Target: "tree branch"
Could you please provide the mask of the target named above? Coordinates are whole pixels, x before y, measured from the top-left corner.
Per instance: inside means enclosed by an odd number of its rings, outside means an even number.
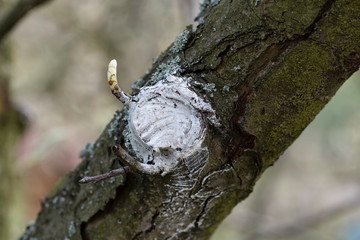
[[[4,38],[14,27],[27,13],[36,7],[37,7],[51,0],[19,0],[5,13],[0,19],[0,43]]]
[[[207,239],[236,204],[247,197],[262,174],[299,135],[331,98],[342,84],[360,66],[360,6],[357,0],[257,1],[242,0],[234,1],[204,1],[197,29],[187,28],[157,60],[147,75],[133,85],[133,102],[111,120],[95,143],[88,144],[82,152],[83,161],[76,170],[66,175],[58,186],[47,198],[35,224],[29,227],[22,239],[62,239]],[[119,159],[139,170],[94,184],[79,185],[77,181],[86,175],[96,175],[108,172]],[[183,135],[197,133],[197,138],[202,140],[196,149],[186,156],[184,149],[176,147],[180,141],[187,143],[192,138],[182,138],[174,134],[180,131]],[[167,175],[147,174],[142,165],[157,166],[166,166]],[[119,144],[125,152],[114,154],[108,149]],[[178,114],[179,106],[189,114]],[[177,86],[171,80],[182,80]],[[182,117],[194,114],[192,119]],[[134,122],[134,117],[139,117],[140,121]],[[135,159],[143,162],[137,165]],[[163,108],[170,110],[164,113]]]

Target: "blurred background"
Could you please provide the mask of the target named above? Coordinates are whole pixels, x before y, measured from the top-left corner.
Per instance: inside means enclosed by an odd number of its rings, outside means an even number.
[[[107,65],[112,58],[118,59],[118,78],[123,90],[130,92],[132,83],[143,75],[151,66],[153,59],[169,46],[186,25],[191,24],[199,9],[200,0],[104,0],[55,0],[31,12],[9,36],[6,47],[10,50],[10,92],[11,100],[26,118],[26,129],[16,141],[15,153],[10,167],[14,177],[12,184],[14,199],[8,209],[8,219],[9,239],[17,239],[30,221],[34,220],[40,209],[41,201],[51,190],[56,181],[67,172],[74,169],[80,162],[79,153],[86,143],[95,141],[103,128],[122,105],[110,93],[106,79]],[[331,101],[273,167],[267,170],[258,183],[250,197],[236,207],[218,229],[212,239],[232,240],[237,239],[295,239],[299,240],[318,239],[360,240],[360,72],[348,80]],[[9,5],[15,1],[5,0]]]

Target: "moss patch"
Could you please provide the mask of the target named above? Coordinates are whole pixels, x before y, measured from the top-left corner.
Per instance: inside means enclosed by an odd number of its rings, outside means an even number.
[[[284,58],[263,81],[257,89],[256,95],[251,104],[251,110],[244,125],[244,129],[257,137],[257,148],[262,156],[265,166],[271,165],[278,157],[299,135],[304,129],[315,117],[318,112],[322,109],[342,83],[342,79],[357,69],[343,61],[359,51],[360,33],[360,21],[358,17],[360,6],[353,1],[344,0],[335,2],[325,17],[317,22],[313,33],[306,39],[282,56]],[[277,4],[277,9],[285,7]]]
[[[326,77],[328,69],[336,59],[331,52],[315,44],[307,42],[301,43],[287,55],[281,64],[274,70],[260,87],[257,92],[257,97],[252,103],[250,113],[245,124],[245,129],[258,137],[258,144],[261,154],[267,161],[266,165],[273,163],[281,152],[282,153],[313,119],[316,115],[329,100],[325,91],[325,87],[328,81]]]

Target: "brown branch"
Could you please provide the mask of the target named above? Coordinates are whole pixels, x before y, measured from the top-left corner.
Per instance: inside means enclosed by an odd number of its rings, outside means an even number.
[[[50,0],[18,0],[0,19],[0,43],[4,38],[25,15],[34,8],[43,4],[44,3],[48,2]]]
[[[129,110],[125,109],[106,126],[96,143],[87,146],[82,156],[83,160],[77,169],[68,174],[46,199],[43,207],[35,223],[28,228],[22,239],[111,239],[208,239],[218,225],[238,202],[246,198],[253,190],[254,185],[266,168],[272,165],[325,105],[341,85],[360,66],[359,32],[352,29],[360,29],[360,7],[357,1],[337,0],[335,5],[332,0],[319,6],[318,1],[299,2],[287,0],[265,4],[262,0],[259,7],[249,5],[247,0],[220,1],[205,8],[201,22],[195,32],[188,29],[178,36],[173,45],[160,56],[138,86],[140,88],[153,85],[170,74],[188,78],[190,86],[209,102],[216,112],[216,116],[222,123],[221,127],[209,125],[202,147],[207,150],[183,159],[176,159],[176,170],[163,178],[144,167],[156,167],[156,163],[145,166],[131,157],[125,150],[130,150],[128,129],[129,119]],[[87,187],[78,185],[79,176],[86,172],[91,173],[111,169],[114,155],[134,172],[125,179],[120,178]],[[126,149],[118,147],[111,155],[109,146],[122,143]],[[57,201],[60,195],[65,201]]]
[[[125,164],[131,167],[132,169],[137,171],[141,173],[152,175],[160,174],[162,172],[160,168],[157,166],[156,165],[144,164],[136,160],[124,149],[119,145],[115,145],[113,150],[115,155],[119,157],[120,157],[120,161],[124,164]]]

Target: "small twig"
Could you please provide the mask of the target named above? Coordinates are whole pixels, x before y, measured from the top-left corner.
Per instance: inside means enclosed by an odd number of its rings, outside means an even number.
[[[46,2],[51,1],[49,0],[19,0],[1,17],[0,18],[0,43],[6,35],[10,32],[19,21],[21,19],[30,11],[34,8]]]
[[[106,173],[99,175],[88,177],[84,177],[78,182],[82,184],[92,182],[96,183],[97,182],[111,177],[116,176],[127,173],[130,171],[130,167],[126,166],[125,167],[112,170]]]
[[[89,177],[85,177],[78,181],[81,184],[93,182],[97,182],[111,177],[116,176],[127,173],[131,170],[135,170],[142,173],[151,175],[160,174],[162,173],[162,171],[159,167],[154,165],[146,164],[141,163],[136,160],[130,155],[119,145],[115,145],[112,150],[116,156],[118,156],[120,161],[126,166],[122,168],[115,169],[103,174],[98,175]]]
[[[136,170],[139,172],[146,174],[153,175],[160,174],[163,172],[162,171],[158,166],[154,165],[140,163],[140,162],[136,160],[131,156],[119,145],[115,145],[113,148],[113,151],[116,156],[120,157],[120,161],[125,165],[129,165],[131,169],[135,171]]]

